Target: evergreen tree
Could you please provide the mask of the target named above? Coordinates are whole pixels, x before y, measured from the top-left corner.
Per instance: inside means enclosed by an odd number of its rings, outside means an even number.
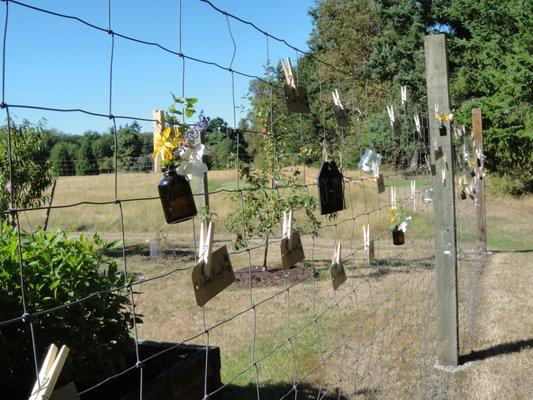
[[[88,137],[83,137],[79,148],[77,154],[75,170],[76,168],[76,175],[89,175],[98,174],[99,170],[97,161],[93,153],[90,138]]]
[[[51,151],[51,156],[50,160],[53,168],[56,174],[60,176],[66,176],[75,174],[75,163],[76,159],[75,155],[72,151],[71,146],[64,142],[59,142],[55,144]]]

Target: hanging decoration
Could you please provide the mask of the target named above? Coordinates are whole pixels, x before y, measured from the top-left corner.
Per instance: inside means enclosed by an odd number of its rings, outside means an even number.
[[[293,72],[290,58],[282,59],[281,62],[286,81],[284,88],[285,99],[288,111],[292,113],[309,113],[310,111],[307,90],[304,86],[297,85]]]
[[[390,211],[390,228],[392,235],[394,245],[403,245],[405,242],[405,234],[407,230],[408,225],[411,221],[411,217],[405,214],[405,210],[403,205],[398,205],[395,209],[391,208]]]
[[[373,177],[378,178],[379,176],[380,165],[382,160],[382,156],[370,149],[366,148],[364,153],[359,162],[358,168],[365,173]]]
[[[166,117],[169,125],[163,129],[164,121],[159,121],[158,128],[155,132],[153,156],[155,160],[161,156],[163,168],[163,178],[158,185],[158,190],[164,213],[166,222],[170,224],[185,221],[197,215],[197,211],[189,180],[195,177],[201,177],[208,171],[207,166],[203,163],[202,158],[207,152],[205,146],[199,143],[198,138],[207,127],[209,120],[201,116],[197,123],[190,127],[185,122],[180,122],[176,115],[182,115],[182,112],[177,110],[176,104],[183,105],[186,117],[195,114],[194,105],[198,100],[193,98],[178,98],[174,96],[174,103],[169,109],[169,113]]]
[[[447,112],[443,113],[439,113],[438,110],[438,106],[436,103],[435,108],[435,117],[436,119],[439,123],[439,135],[442,136],[446,136],[447,134],[447,129],[445,124],[443,123],[447,122],[451,122],[453,118],[453,114]]]
[[[319,192],[319,202],[321,215],[331,214],[345,209],[344,192],[344,181],[343,176],[336,164],[335,161],[326,159],[320,168],[317,177],[317,181]]]
[[[348,113],[348,111],[343,103],[342,103],[338,89],[334,89],[336,91],[332,92],[333,102],[333,111],[336,118],[337,124],[341,127],[348,127],[350,124],[350,119]]]

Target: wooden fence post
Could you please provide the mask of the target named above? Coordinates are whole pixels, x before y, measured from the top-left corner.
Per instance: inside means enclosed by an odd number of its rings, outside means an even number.
[[[477,193],[477,233],[478,249],[480,253],[487,253],[486,228],[485,190],[484,169],[483,146],[482,115],[480,108],[474,108],[472,111],[472,132],[476,153],[477,169],[476,174],[478,178]]]
[[[207,172],[202,175],[199,179],[199,190],[201,194],[200,197],[200,203],[203,208],[207,211],[209,210],[209,196],[208,179]],[[204,144],[204,132],[201,132],[196,139],[196,144]],[[206,163],[207,157],[204,150],[204,154],[202,158],[202,162]]]
[[[442,114],[450,111],[448,66],[445,34],[425,36],[424,40],[426,67],[427,95],[429,123],[431,161],[435,166],[436,172],[433,176],[435,223],[435,254],[436,276],[437,324],[437,364],[447,366],[457,366],[459,349],[458,332],[457,264],[455,207],[454,198],[454,178],[452,144],[452,135],[450,123],[446,121],[447,135],[441,136],[439,132],[439,124],[435,117],[435,105]],[[434,149],[434,143],[442,149],[442,154]]]
[[[157,140],[156,138],[159,133],[160,135],[164,128],[165,122],[164,115],[164,111],[158,109],[153,111],[152,118],[154,120],[153,125],[153,144],[155,150]],[[154,159],[154,165],[153,172],[162,172],[162,159],[159,153]]]

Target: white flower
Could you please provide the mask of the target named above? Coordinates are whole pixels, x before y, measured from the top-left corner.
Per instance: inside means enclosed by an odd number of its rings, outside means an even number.
[[[208,151],[203,144],[197,144],[192,147],[188,147],[184,146],[180,148],[179,153],[181,160],[179,165],[176,170],[177,174],[188,177],[189,181],[192,177],[202,177],[204,173],[208,171],[207,165],[202,162],[202,157],[208,154]]]
[[[413,217],[406,217],[404,222],[403,222],[398,226],[398,230],[402,231],[402,232],[406,233],[408,225],[408,224],[412,218]]]

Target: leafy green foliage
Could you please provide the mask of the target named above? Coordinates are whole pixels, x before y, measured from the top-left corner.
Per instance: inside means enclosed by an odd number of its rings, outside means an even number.
[[[128,333],[132,323],[129,300],[124,290],[118,290],[111,293],[99,294],[79,304],[57,310],[51,313],[33,317],[33,321],[38,359],[42,359],[51,343],[68,345],[70,352],[58,385],[75,381],[78,389],[82,389],[126,368],[126,359],[134,349]],[[112,247],[114,243],[105,243],[95,234],[92,244],[84,235],[74,240],[66,233],[59,231],[49,233],[38,231],[32,234],[21,233],[23,274],[25,285],[25,299],[29,313],[60,306],[100,291],[106,291],[132,282],[118,271],[116,261],[104,255],[104,251]],[[27,398],[34,379],[33,356],[28,323],[20,322],[0,327],[0,373],[2,377],[0,384],[0,398]],[[15,318],[23,315],[21,293],[17,230],[5,222],[0,238],[0,320]]]
[[[57,175],[62,176],[75,175],[75,163],[76,159],[75,150],[72,146],[65,142],[59,142],[54,145],[51,151],[50,161],[54,170]]]
[[[80,144],[77,154],[75,169],[76,169],[76,175],[94,175],[99,173],[98,163],[92,149],[90,137],[84,136]]]
[[[7,127],[2,128],[0,135],[0,207],[6,207],[9,203],[10,191],[13,197],[13,206],[18,207],[30,207],[42,205],[48,198],[46,191],[56,178],[55,174],[50,162],[44,159],[48,144],[48,138],[42,122],[34,124],[24,120],[19,126],[11,122],[12,179],[9,174],[9,155]]]

